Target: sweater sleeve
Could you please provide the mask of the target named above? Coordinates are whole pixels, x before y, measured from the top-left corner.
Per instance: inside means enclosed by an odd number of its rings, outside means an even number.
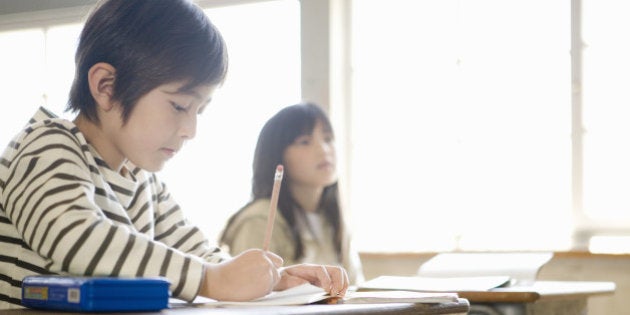
[[[218,247],[210,246],[207,239],[199,228],[188,221],[180,207],[168,191],[165,184],[159,181],[155,175],[151,173],[149,182],[151,182],[151,194],[155,195],[153,219],[151,221],[154,231],[153,239],[157,244],[165,245],[168,249],[169,259],[176,259],[175,263],[164,265],[158,271],[159,261],[149,274],[167,275],[173,273],[182,275],[174,277],[171,289],[173,296],[190,301],[198,294],[203,277],[203,271],[205,263],[218,263],[229,258],[228,254],[222,251]],[[179,256],[191,258],[184,261],[184,265],[177,261]]]
[[[189,300],[193,299],[198,290],[204,267],[204,259],[157,241],[135,230],[124,214],[117,217],[116,213],[125,213],[115,197],[96,182],[98,170],[86,157],[87,147],[79,142],[73,132],[79,132],[60,128],[41,128],[26,134],[9,158],[1,203],[6,214],[27,246],[43,259],[44,268],[54,273],[91,276],[103,275],[110,276],[163,276],[171,280],[171,290],[174,296]]]

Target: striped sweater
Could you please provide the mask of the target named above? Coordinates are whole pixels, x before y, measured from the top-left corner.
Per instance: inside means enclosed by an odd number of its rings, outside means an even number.
[[[23,131],[13,139],[0,158],[0,309],[20,308],[21,288],[22,279],[27,275],[44,274],[133,277],[138,276],[162,276],[170,279],[172,296],[190,300],[195,297],[200,287],[205,262],[216,263],[229,256],[215,247],[211,247],[198,228],[189,224],[162,182],[152,173],[140,169],[130,164],[125,165],[127,172],[118,173],[109,168],[72,122],[57,117],[41,107]]]

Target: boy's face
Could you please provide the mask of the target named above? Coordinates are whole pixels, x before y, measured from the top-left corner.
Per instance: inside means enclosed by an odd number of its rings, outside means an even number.
[[[205,108],[209,102],[217,86],[213,85],[200,86],[190,91],[182,92],[178,90],[184,83],[170,83],[159,86],[145,95],[140,99],[131,113],[126,124],[122,125],[122,116],[119,121],[120,128],[112,128],[113,143],[123,160],[127,159],[136,165],[148,171],[154,172],[162,169],[165,162],[176,154],[182,147],[185,141],[192,139],[196,132],[197,117]]]

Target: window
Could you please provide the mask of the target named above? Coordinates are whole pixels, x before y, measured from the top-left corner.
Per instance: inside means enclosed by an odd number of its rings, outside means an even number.
[[[622,14],[628,5],[615,2],[585,1],[580,13],[580,1],[520,1],[516,0],[450,1],[393,1],[353,1],[353,97],[351,199],[356,245],[363,250],[564,250],[580,247],[580,235],[588,240],[592,235],[629,232],[630,148],[626,143],[630,134],[627,90],[630,46],[626,40],[630,26]],[[579,35],[580,29],[584,42],[583,59],[572,59],[571,33]],[[607,242],[600,237],[593,238],[598,245],[620,243],[616,237]],[[584,80],[572,90],[572,74]],[[584,19],[571,20],[572,11]]]
[[[190,220],[202,228],[211,241],[215,239],[229,215],[243,205],[250,197],[251,165],[257,136],[264,122],[281,108],[300,101],[300,74],[299,1],[281,0],[212,8],[208,8],[206,12],[221,31],[227,43],[231,62],[227,80],[199,120],[196,138],[187,144],[181,154],[168,163],[160,175],[174,196],[185,210]],[[81,23],[57,25],[52,21],[50,26],[0,32],[0,66],[3,70],[0,83],[2,87],[4,108],[0,117],[0,143],[4,147],[18,130],[22,128],[39,106],[45,106],[64,117],[72,119],[72,115],[63,112],[74,73],[74,53]]]
[[[627,74],[630,70],[630,42],[626,40],[630,24],[623,12],[628,12],[630,4],[625,2],[583,0],[582,14],[583,64],[582,104],[583,108],[583,195],[579,210],[578,222],[584,238],[596,235],[590,241],[590,246],[603,251],[630,252],[630,200],[628,196],[630,189],[630,112],[629,106],[630,96],[627,92],[630,81]]]
[[[630,252],[630,202],[625,193],[630,190],[629,110],[627,94],[630,46],[626,40],[630,26],[623,15],[630,5],[616,1],[420,0],[364,0],[343,2],[351,12],[351,21],[326,28],[319,21],[337,22],[335,16],[312,18],[307,32],[300,34],[301,15],[299,0],[239,1],[237,5],[210,7],[215,1],[200,0],[228,43],[232,67],[225,84],[201,118],[197,137],[160,174],[190,217],[214,240],[228,217],[249,199],[252,159],[256,138],[265,120],[282,107],[300,101],[300,87],[311,96],[330,93],[319,91],[321,81],[300,85],[300,77],[314,80],[327,76],[335,93],[350,85],[351,97],[329,102],[338,140],[340,155],[348,158],[347,165],[340,166],[350,177],[344,178],[351,226],[359,251],[542,250],[590,249],[611,252]],[[6,108],[0,116],[0,143],[4,145],[40,104],[61,114],[72,78],[74,45],[81,24],[69,24],[65,14],[62,22],[0,32],[0,79]],[[335,54],[339,42],[348,45],[351,63],[346,72],[330,71],[341,57],[329,55],[331,64],[321,67],[322,73],[300,74],[300,42],[321,43],[322,39],[309,37],[338,31],[341,26],[343,34],[326,34],[335,43],[328,48]],[[321,12],[332,13],[340,2],[308,1],[309,6],[321,5]],[[323,60],[304,60],[318,66]],[[188,165],[203,165],[202,169],[191,169]],[[315,66],[303,71],[318,71]]]
[[[73,60],[76,39],[81,27],[77,24],[68,25],[52,26],[48,28],[28,29],[0,32],[0,44],[3,48],[0,52],[0,68],[4,70],[0,76],[0,85],[2,89],[4,108],[0,117],[0,144],[4,148],[16,132],[24,126],[38,107],[44,105],[61,115],[65,107],[74,69]]]

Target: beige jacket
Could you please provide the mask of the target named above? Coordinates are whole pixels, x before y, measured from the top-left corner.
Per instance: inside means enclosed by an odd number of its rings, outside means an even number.
[[[288,224],[279,211],[276,216],[269,250],[283,257],[285,266],[302,263],[308,263],[332,265],[342,265],[348,273],[351,285],[363,282],[362,268],[358,254],[352,249],[349,235],[344,238],[344,261],[339,262],[334,251],[332,235],[332,228],[327,224],[323,215],[319,214],[317,219],[322,223],[321,240],[317,240],[308,232],[302,234],[305,256],[300,260],[294,260],[295,252],[295,247]],[[225,242],[223,246],[234,256],[249,248],[261,248],[265,236],[270,199],[259,199],[246,207],[230,225],[225,227]]]

